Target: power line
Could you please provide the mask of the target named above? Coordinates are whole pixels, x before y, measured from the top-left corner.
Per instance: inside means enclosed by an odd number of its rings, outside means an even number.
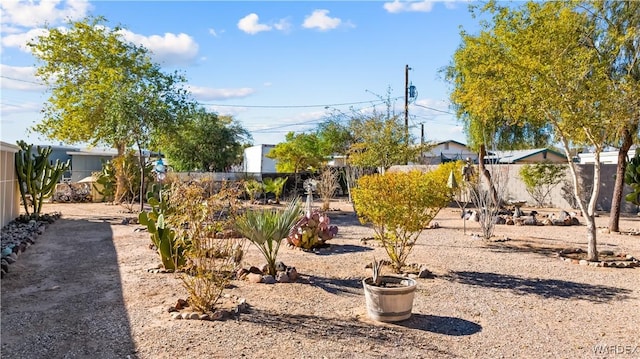
[[[0,75],[0,78],[2,78],[15,81],[23,82],[37,85],[44,86],[45,86],[44,84],[32,81],[30,81],[22,79],[14,78],[6,76]]]
[[[327,104],[296,105],[248,105],[226,104],[217,104],[202,102],[198,103],[210,106],[225,107],[253,108],[313,108],[322,107],[320,108],[331,107],[342,106],[363,104],[370,103],[383,103],[379,100],[377,101],[364,101],[343,103]]]
[[[451,112],[450,112],[433,108],[431,107],[420,105],[416,103],[413,103],[413,105],[424,108],[430,110],[447,114],[454,115],[456,114]]]

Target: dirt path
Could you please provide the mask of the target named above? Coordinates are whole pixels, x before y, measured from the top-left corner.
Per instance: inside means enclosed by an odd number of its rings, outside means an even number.
[[[2,356],[8,358],[96,358],[125,358],[135,352],[134,345],[130,335],[131,329],[123,299],[118,262],[110,223],[91,215],[76,216],[69,214],[48,226],[45,232],[11,267],[10,277],[2,280]]]

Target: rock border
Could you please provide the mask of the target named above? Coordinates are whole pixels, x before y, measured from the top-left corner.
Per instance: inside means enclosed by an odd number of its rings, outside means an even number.
[[[615,256],[622,258],[620,260],[600,261],[590,261],[583,259],[570,258],[568,255],[584,253],[584,250],[578,248],[576,249],[564,249],[558,253],[558,257],[565,262],[586,266],[597,267],[620,268],[631,268],[640,267],[640,261],[636,258],[629,254],[620,254]],[[602,251],[598,254],[605,255],[614,255],[613,251]]]
[[[25,214],[11,221],[0,230],[0,245],[1,251],[0,268],[0,278],[4,278],[9,272],[10,265],[16,262],[19,255],[32,245],[35,244],[38,237],[43,234],[47,226],[52,224],[63,215],[59,212],[42,214],[36,219],[29,219]]]

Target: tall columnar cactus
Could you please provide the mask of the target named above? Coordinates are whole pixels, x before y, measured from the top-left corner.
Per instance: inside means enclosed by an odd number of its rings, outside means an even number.
[[[54,164],[50,163],[49,159],[52,149],[50,146],[44,147],[37,146],[36,152],[33,152],[33,145],[28,145],[23,141],[17,142],[21,149],[15,155],[15,164],[18,183],[24,206],[27,215],[32,215],[39,216],[44,199],[50,197],[53,193],[56,185],[60,180],[64,172],[68,170],[70,166],[69,160],[62,164],[58,159]],[[29,199],[34,210],[29,214]]]

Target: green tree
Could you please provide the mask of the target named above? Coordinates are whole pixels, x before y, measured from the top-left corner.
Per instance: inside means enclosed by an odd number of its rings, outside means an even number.
[[[44,119],[33,128],[51,139],[72,143],[106,144],[116,148],[121,156],[127,147],[136,145],[141,155],[142,149],[155,145],[161,134],[175,132],[191,104],[183,85],[185,78],[176,73],[164,74],[157,64],[152,63],[147,49],[128,42],[122,37],[122,27],[109,28],[104,17],[88,17],[81,21],[69,22],[66,29],[48,28],[46,33],[27,44],[40,64],[35,73],[49,88],[51,94],[43,110]],[[123,189],[119,178],[116,199]],[[121,179],[121,170],[116,169],[117,176]],[[143,171],[144,164],[142,160],[140,171]]]
[[[191,171],[196,170],[220,172],[229,171],[232,166],[241,163],[244,144],[252,138],[249,132],[230,116],[219,116],[215,113],[211,113],[202,108],[194,112],[184,126],[175,133],[165,134],[165,144],[164,151],[175,169],[179,171]]]
[[[491,103],[498,107],[518,124],[533,124],[548,123],[553,129],[554,138],[561,144],[567,156],[574,186],[574,193],[587,224],[588,260],[598,260],[595,219],[596,203],[600,188],[600,154],[605,144],[621,126],[617,120],[621,107],[618,102],[624,87],[616,85],[609,76],[608,65],[600,60],[598,52],[591,44],[589,36],[597,30],[584,11],[576,11],[574,2],[528,2],[516,8],[501,7],[491,0],[482,10],[492,15],[492,19],[482,23],[482,31],[478,38],[482,39],[477,48],[479,54],[494,54],[499,61],[490,62],[495,66],[485,66],[481,63],[467,62],[466,74],[493,80],[476,86],[461,89],[465,96],[464,104],[473,116],[488,118],[486,114],[496,114],[490,109]],[[594,180],[588,204],[579,194],[579,184],[576,164],[571,161],[570,144],[589,146],[595,150]],[[476,104],[486,104],[484,108]]]
[[[407,143],[407,139],[404,125],[401,120],[397,115],[386,115],[375,111],[371,114],[352,118],[349,127],[353,140],[349,148],[349,160],[351,164],[362,167],[379,168],[383,174],[390,166],[398,164],[404,164],[410,161],[415,161],[424,150],[426,146],[411,146]]]
[[[315,133],[302,133],[296,134],[290,131],[285,137],[285,141],[276,145],[266,156],[273,159],[277,160],[276,169],[278,172],[295,174],[295,190],[298,190],[300,172],[304,171],[308,171],[312,172],[321,167],[327,161],[327,154],[322,151],[318,137]]]
[[[617,167],[609,221],[609,231],[619,232],[619,221],[624,185],[624,180],[629,150],[634,143],[638,144],[640,116],[640,104],[638,100],[640,93],[640,62],[637,57],[640,50],[640,43],[637,39],[640,35],[640,2],[627,1],[599,0],[581,3],[578,9],[586,10],[597,31],[590,36],[590,45],[597,49],[599,60],[607,64],[609,69],[609,77],[612,85],[622,89],[617,94],[623,97],[615,99],[625,107],[618,111],[617,118],[622,125],[614,135],[611,144],[619,149],[617,163]]]
[[[450,99],[459,117],[463,122],[469,148],[478,152],[479,171],[487,182],[494,203],[498,205],[500,201],[496,187],[489,171],[485,166],[485,158],[489,149],[519,149],[546,146],[551,134],[550,128],[546,122],[532,118],[524,118],[528,115],[521,109],[510,105],[519,101],[512,88],[517,88],[525,85],[510,78],[510,82],[502,81],[503,71],[506,62],[508,63],[510,54],[486,23],[483,29],[478,35],[469,34],[465,30],[461,32],[462,43],[454,54],[451,64],[442,70],[446,80],[453,85]],[[505,82],[500,87],[494,86],[497,81]],[[477,7],[471,9],[477,12]]]

